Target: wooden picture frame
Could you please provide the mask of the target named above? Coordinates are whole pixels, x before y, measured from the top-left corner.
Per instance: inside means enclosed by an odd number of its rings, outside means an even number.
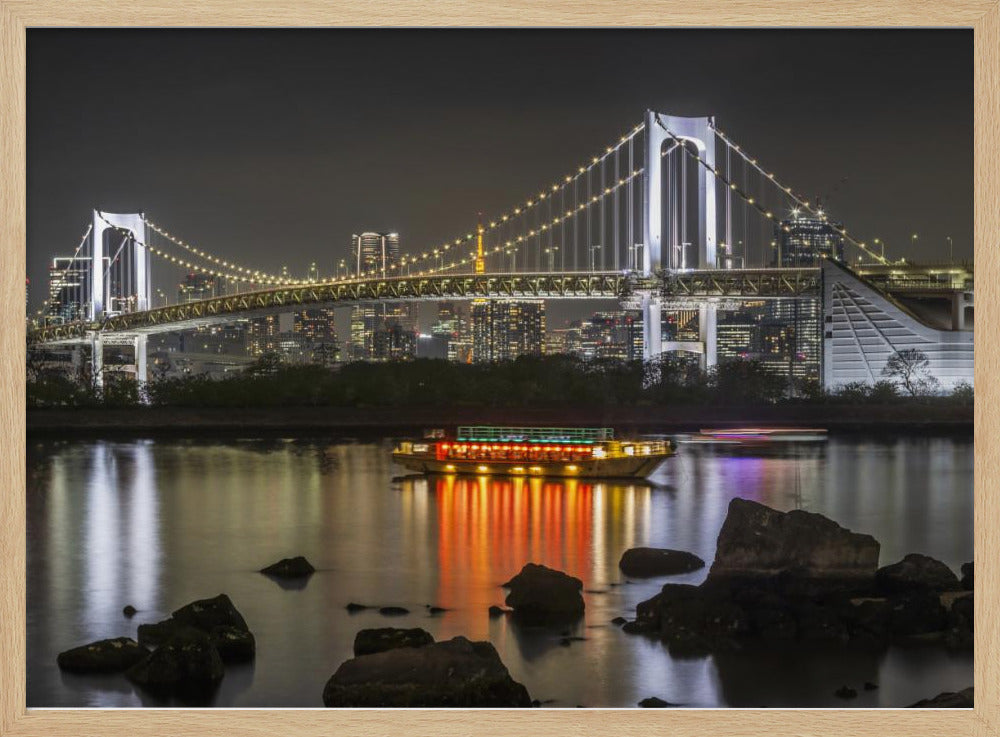
[[[680,737],[710,734],[787,736],[796,735],[997,735],[1000,731],[1000,620],[989,606],[999,600],[1000,519],[997,384],[998,349],[992,344],[989,325],[996,325],[1000,195],[1000,0],[943,0],[937,3],[790,0],[770,5],[711,0],[696,5],[678,0],[620,3],[607,0],[512,2],[491,6],[466,0],[378,3],[355,0],[295,0],[287,4],[259,0],[176,0],[170,3],[69,0],[0,0],[0,246],[3,322],[0,356],[0,451],[0,650],[3,677],[0,689],[0,735],[189,735],[226,734],[365,735],[398,734],[440,736],[465,734],[669,734]],[[975,260],[980,273],[979,329],[976,340],[975,479],[976,615],[974,669],[976,704],[973,710],[611,710],[607,709],[506,711],[422,710],[60,710],[26,709],[25,487],[26,461],[23,279],[25,271],[26,198],[26,29],[31,27],[178,26],[204,27],[265,26],[657,26],[964,27],[974,29],[975,87]]]

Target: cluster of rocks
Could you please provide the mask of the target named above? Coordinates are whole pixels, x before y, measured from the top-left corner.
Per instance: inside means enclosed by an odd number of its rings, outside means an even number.
[[[323,703],[329,707],[463,707],[515,708],[533,706],[526,688],[512,678],[490,642],[472,642],[462,636],[437,643],[427,631],[418,628],[410,629],[380,628],[360,631],[354,640],[354,658],[343,663],[328,681],[323,692]]]
[[[926,556],[912,553],[899,562],[878,569],[879,543],[869,535],[852,532],[821,515],[797,510],[783,513],[749,500],[733,499],[719,535],[716,556],[706,581],[702,585],[666,584],[658,595],[637,605],[637,619],[624,625],[625,632],[650,634],[666,641],[672,653],[693,655],[738,646],[748,640],[881,647],[893,642],[940,641],[957,648],[972,647],[973,623],[972,565],[963,566],[963,582],[946,565]]]
[[[224,664],[249,661],[255,657],[255,640],[243,617],[225,593],[212,598],[195,601],[173,612],[170,618],[153,624],[143,624],[138,627],[138,642],[126,637],[98,641],[62,652],[56,657],[60,669],[76,673],[123,673],[133,683],[160,697],[176,697],[189,704],[206,703],[224,677]]]

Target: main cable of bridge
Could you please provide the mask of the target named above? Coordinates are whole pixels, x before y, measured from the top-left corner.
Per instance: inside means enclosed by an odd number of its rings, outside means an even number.
[[[69,270],[76,262],[81,250],[86,243],[93,229],[93,223],[89,223],[79,242],[70,261],[69,260],[64,268],[64,272]],[[42,307],[35,313],[36,317],[42,317],[51,305],[52,294],[50,294],[43,302]]]
[[[772,182],[785,195],[791,198],[804,209],[825,221],[826,217],[817,213],[810,205],[795,194],[791,188],[783,185],[773,173],[767,172],[757,164],[756,159],[751,159],[737,145],[732,142],[716,127],[712,126],[713,130],[717,133],[726,145],[736,151],[744,160]],[[693,158],[711,174],[723,182],[749,205],[770,220],[774,220],[774,213],[761,206],[753,197],[746,193],[698,154],[682,145],[685,153]],[[866,243],[859,241],[848,234],[846,228],[831,225],[835,231],[860,250],[884,264],[888,263],[887,259],[869,250]],[[682,140],[664,125],[657,113],[655,119],[658,125],[678,144],[683,144]],[[783,226],[784,232],[790,232],[790,227]]]

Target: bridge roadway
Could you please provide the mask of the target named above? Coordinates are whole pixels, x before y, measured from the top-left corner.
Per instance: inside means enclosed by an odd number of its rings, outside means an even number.
[[[43,344],[79,342],[96,333],[110,335],[118,333],[147,334],[177,331],[208,324],[260,316],[293,309],[387,301],[489,299],[573,299],[626,298],[639,293],[654,293],[673,302],[690,300],[693,304],[717,298],[732,300],[756,300],[822,296],[820,268],[772,268],[768,269],[700,270],[669,271],[649,278],[630,272],[601,272],[457,274],[343,280],[272,288],[109,316],[99,322],[81,321],[43,327],[30,331],[31,340]]]

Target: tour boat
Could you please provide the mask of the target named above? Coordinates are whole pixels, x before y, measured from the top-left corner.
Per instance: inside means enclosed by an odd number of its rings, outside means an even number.
[[[437,435],[418,441],[403,441],[393,450],[393,460],[410,470],[423,473],[590,478],[644,478],[650,475],[661,462],[675,453],[675,445],[669,439],[647,440],[616,440],[611,428],[572,428],[481,426],[461,426],[453,437]]]

